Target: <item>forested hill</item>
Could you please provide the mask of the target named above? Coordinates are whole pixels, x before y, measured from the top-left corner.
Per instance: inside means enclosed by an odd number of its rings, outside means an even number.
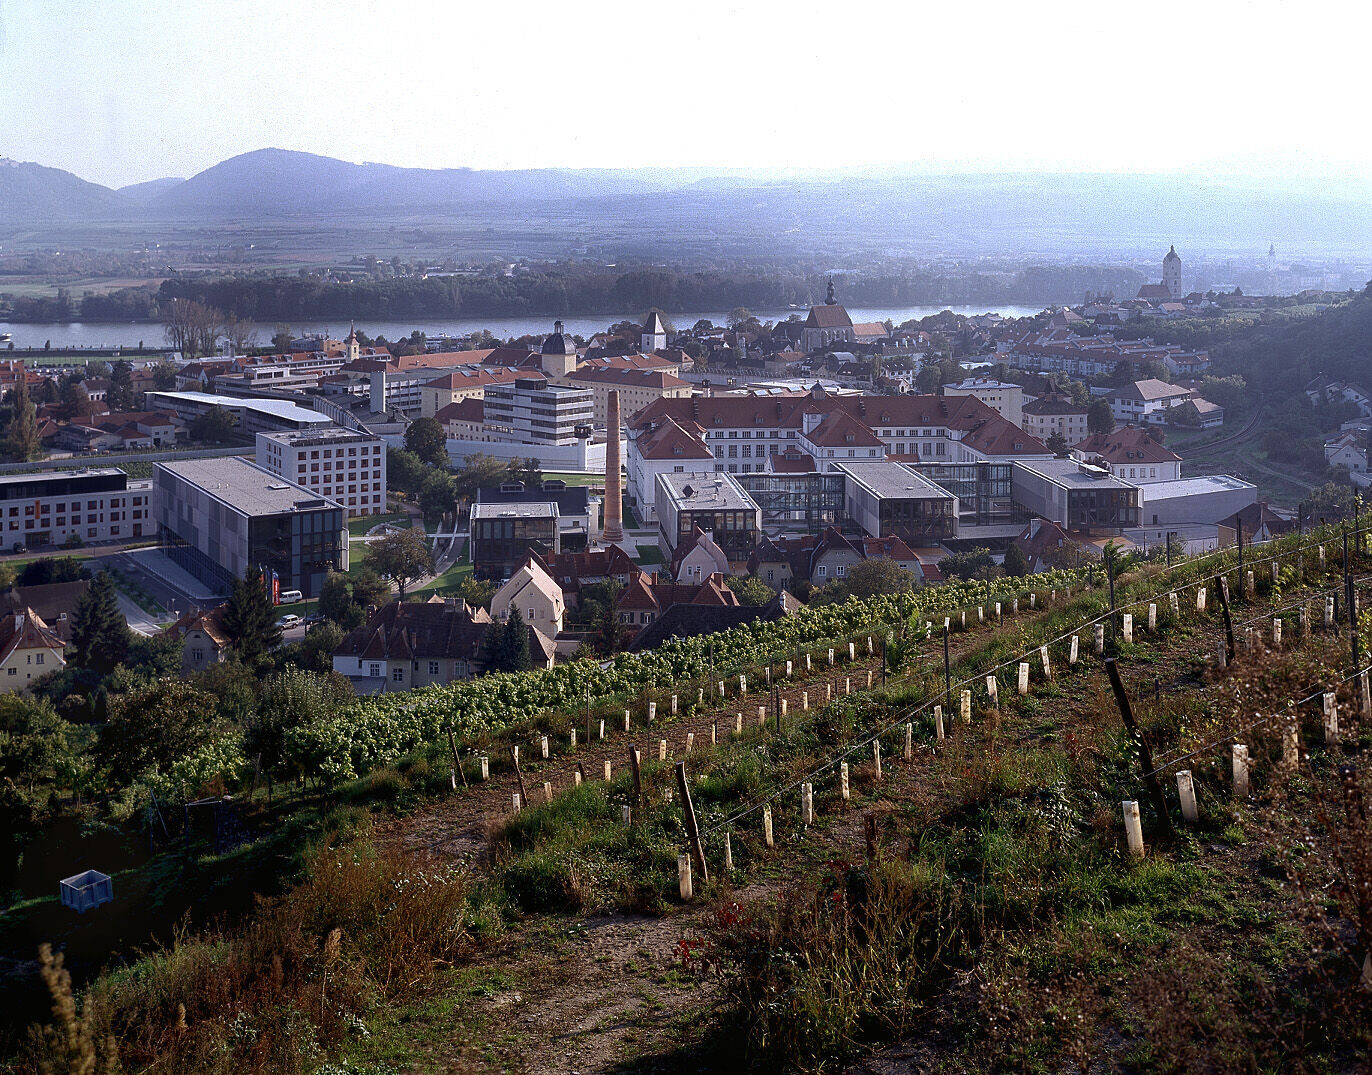
[[[1372,380],[1372,291],[1365,290],[1350,301],[1313,315],[1261,322],[1212,347],[1211,354],[1221,373],[1242,373],[1250,387],[1271,397],[1300,390],[1312,377],[1322,374],[1332,379],[1367,383]]]

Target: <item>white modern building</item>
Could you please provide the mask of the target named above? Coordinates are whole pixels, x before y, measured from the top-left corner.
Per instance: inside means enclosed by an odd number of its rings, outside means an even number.
[[[93,543],[143,537],[153,533],[151,518],[152,481],[130,482],[124,470],[112,468],[5,475],[0,478],[0,546],[7,550],[22,548],[35,549],[62,545],[69,542]]]
[[[250,436],[260,432],[307,429],[333,425],[335,421],[327,415],[286,400],[245,398],[190,391],[153,391],[146,394],[148,410],[169,410],[188,423],[217,407],[230,412],[236,417],[238,430]]]
[[[945,385],[942,391],[945,396],[972,396],[981,400],[1007,420],[1018,426],[1025,427],[1023,419],[1024,391],[1021,385],[988,378],[969,378],[956,385]]]
[[[484,391],[484,421],[488,433],[503,441],[531,445],[573,446],[581,438],[590,438],[593,413],[593,394],[592,390],[551,385],[544,377],[526,377],[507,384],[490,385]]]
[[[258,433],[256,440],[256,460],[258,465],[314,493],[331,499],[346,507],[349,517],[384,514],[386,509],[386,449],[380,437],[338,427],[329,427],[316,430],[266,433]]]

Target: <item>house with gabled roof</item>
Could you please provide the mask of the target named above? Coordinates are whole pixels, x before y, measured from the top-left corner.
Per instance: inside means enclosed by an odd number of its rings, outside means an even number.
[[[658,581],[656,577],[640,571],[635,573],[616,604],[617,620],[625,628],[634,630],[635,634],[653,622],[669,608],[677,604],[690,604],[720,606],[735,606],[739,604],[736,596],[726,583],[724,574],[714,574],[698,583],[678,583]]]
[[[230,641],[222,623],[225,605],[207,611],[191,610],[181,615],[164,633],[182,641],[182,663],[181,670],[183,675],[202,670],[229,659]]]
[[[349,633],[333,654],[333,669],[348,678],[359,693],[391,692],[473,678],[486,670],[488,655],[485,638],[494,621],[484,609],[467,605],[462,599],[433,597],[427,603],[394,601],[373,612],[366,623]],[[528,629],[533,667],[552,668],[556,656],[552,639],[530,625]]]
[[[0,615],[0,692],[26,692],[34,680],[65,667],[64,651],[66,643],[30,607]]]
[[[529,560],[517,570],[494,594],[491,604],[491,615],[493,619],[504,622],[512,609],[518,609],[526,622],[551,639],[562,632],[566,605],[561,586],[554,580],[535,555],[531,555]]]
[[[671,567],[672,574],[679,582],[698,583],[715,574],[727,576],[730,572],[730,565],[728,556],[713,539],[713,533],[694,526],[691,536],[675,548]]]
[[[792,614],[803,606],[794,596],[782,589],[772,600],[761,606],[679,603],[671,606],[633,638],[628,647],[631,652],[653,649],[674,638],[689,638],[712,634],[734,627],[759,622],[770,622]]]
[[[1098,433],[1090,436],[1072,447],[1071,454],[1076,460],[1105,467],[1113,476],[1135,483],[1179,480],[1182,458],[1149,435],[1149,431],[1133,426],[1123,426],[1108,434]]]
[[[560,587],[567,607],[576,607],[582,587],[612,581],[626,587],[639,568],[627,552],[616,544],[595,551],[529,552],[530,559],[537,562]]]

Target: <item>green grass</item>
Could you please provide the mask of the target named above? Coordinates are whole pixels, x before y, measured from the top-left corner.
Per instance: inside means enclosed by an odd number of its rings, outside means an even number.
[[[421,588],[411,592],[410,597],[419,600],[426,600],[435,594],[444,596],[455,593],[464,580],[472,576],[473,566],[470,560],[470,542],[468,542],[460,559],[448,567],[444,572]]]
[[[566,472],[544,472],[544,480],[562,480],[569,486],[586,486],[604,484],[604,475]]]
[[[651,546],[637,546],[638,555],[636,560],[641,564],[661,564],[666,561],[659,546],[653,545]]]
[[[364,516],[350,519],[347,524],[350,537],[364,537],[373,527],[385,523],[403,526],[408,526],[408,516],[404,513],[396,513],[394,514]]]

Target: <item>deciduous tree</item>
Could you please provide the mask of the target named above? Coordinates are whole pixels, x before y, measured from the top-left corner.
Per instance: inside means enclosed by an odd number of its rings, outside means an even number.
[[[446,430],[436,419],[429,417],[422,417],[412,421],[405,430],[404,439],[405,449],[413,453],[429,466],[447,468],[450,462],[446,448]]]
[[[218,310],[195,300],[183,298],[173,298],[163,303],[161,308],[163,325],[168,344],[188,360],[207,355],[214,350],[223,316]]]
[[[407,528],[384,536],[371,543],[369,548],[368,563],[381,577],[395,583],[403,601],[406,588],[410,583],[433,571],[433,558],[422,530]]]

